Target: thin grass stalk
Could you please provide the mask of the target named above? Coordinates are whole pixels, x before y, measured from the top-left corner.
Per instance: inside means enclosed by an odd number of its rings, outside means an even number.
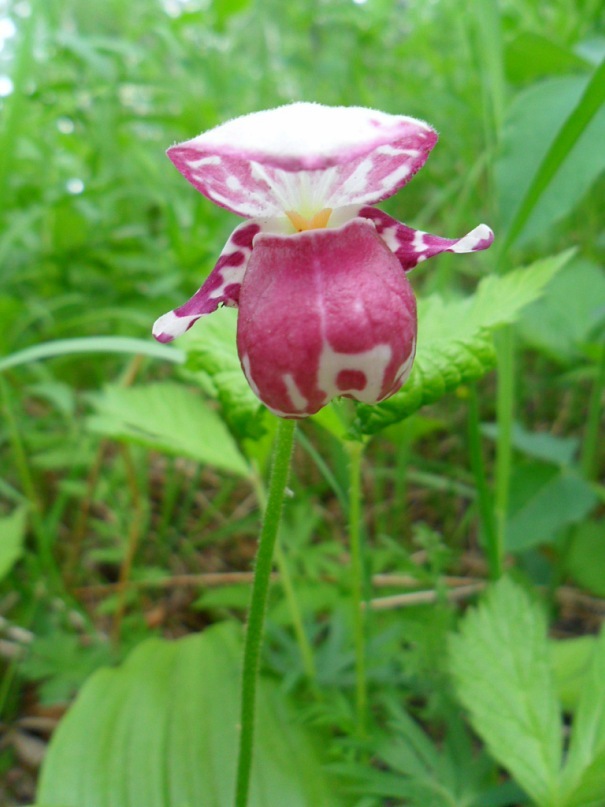
[[[24,493],[29,502],[31,510],[31,520],[35,537],[38,556],[44,575],[55,591],[63,589],[60,573],[53,554],[53,540],[45,526],[42,514],[42,505],[39,498],[22,439],[18,423],[13,410],[9,388],[4,379],[0,375],[0,396],[2,401],[9,440]]]
[[[307,678],[311,685],[315,685],[317,676],[316,667],[312,647],[305,630],[301,611],[294,587],[288,564],[286,555],[281,544],[278,539],[275,556],[281,584],[285,595],[294,631],[301,654],[304,671]]]
[[[479,506],[486,509],[482,519],[487,527],[486,539],[491,576],[496,579],[502,575],[505,550],[505,534],[512,462],[512,430],[515,402],[514,367],[514,335],[510,326],[506,326],[497,337],[498,382],[496,408],[497,412],[498,434],[496,448],[495,501],[493,517],[488,515],[486,497]],[[497,0],[475,0],[475,40],[482,83],[483,118],[488,152],[495,154],[500,143],[506,107],[506,87],[500,4]],[[502,240],[495,254],[496,271],[503,273],[508,265],[504,255]],[[488,166],[493,210],[497,208],[493,161],[489,161]],[[489,533],[491,524],[495,524],[495,533]]]
[[[275,551],[275,559],[293,627],[299,648],[306,676],[313,687],[316,683],[316,667],[312,647],[305,630],[302,614],[289,569],[287,557],[278,536]],[[264,513],[266,506],[267,498],[263,484],[259,475],[255,473],[252,478],[252,483],[259,506]],[[303,433],[299,431],[297,437],[299,441]]]
[[[513,329],[508,325],[497,335],[498,381],[496,407],[498,428],[496,448],[495,503],[496,544],[495,551],[496,559],[495,576],[499,577],[503,570],[506,536],[506,525],[508,514],[513,448],[512,444],[515,404],[515,342]]]
[[[13,63],[12,76],[14,91],[3,101],[3,114],[0,118],[0,198],[3,202],[0,206],[0,215],[11,206],[6,204],[9,197],[9,178],[15,143],[19,142],[20,132],[26,125],[26,114],[27,106],[30,102],[24,90],[28,80],[36,68],[36,61],[33,55],[35,27],[37,23],[39,8],[39,4],[34,2],[28,16],[20,22],[18,35],[19,39]]]
[[[241,696],[240,738],[235,797],[235,807],[247,807],[253,754],[256,699],[260,653],[262,643],[267,600],[275,545],[280,524],[284,494],[288,477],[295,430],[295,420],[279,420],[267,500],[258,547],[254,580],[245,641]]]
[[[94,461],[87,476],[85,493],[74,527],[71,539],[67,551],[67,555],[65,563],[64,579],[66,587],[71,590],[79,583],[78,572],[81,566],[81,557],[93,499],[104,463],[108,440],[101,440]]]
[[[580,460],[582,472],[586,479],[591,480],[595,478],[597,470],[597,460],[603,396],[605,389],[605,345],[601,345],[594,384],[591,392],[585,430],[583,437]]]
[[[134,559],[140,542],[144,512],[143,503],[137,479],[136,470],[129,447],[125,443],[121,448],[132,505],[132,516],[128,530],[126,551],[120,567],[118,585],[116,610],[114,615],[112,627],[112,640],[116,646],[120,640],[122,623],[125,611],[127,588],[131,576]]]
[[[506,85],[504,64],[501,14],[498,0],[474,0],[473,13],[465,16],[469,19],[470,33],[479,69],[481,88],[483,115],[483,124],[488,154],[494,155],[499,145],[506,107]],[[492,208],[495,209],[495,182],[493,164],[493,159],[487,161],[487,169],[489,185],[492,198]]]
[[[347,449],[349,460],[349,504],[348,521],[351,558],[351,589],[353,613],[352,612],[355,650],[355,693],[357,733],[361,737],[365,736],[367,724],[367,700],[366,641],[366,612],[363,593],[364,587],[361,524],[361,468],[364,446],[362,442],[348,442]]]
[[[479,404],[476,385],[471,383],[469,398],[469,415],[468,424],[469,448],[471,468],[475,479],[475,485],[477,493],[477,501],[482,531],[491,577],[496,580],[502,574],[502,555],[495,522],[492,496],[488,486],[483,457],[481,442]]]

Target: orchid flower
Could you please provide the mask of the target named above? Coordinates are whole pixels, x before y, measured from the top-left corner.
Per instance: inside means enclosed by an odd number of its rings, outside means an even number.
[[[297,419],[314,413],[338,395],[376,404],[397,392],[410,374],[415,353],[417,329],[416,302],[406,274],[419,263],[442,252],[466,253],[486,249],[493,242],[493,232],[483,223],[459,239],[445,239],[406,226],[372,206],[396,193],[423,166],[438,137],[434,129],[424,121],[358,107],[329,107],[312,103],[297,103],[236,118],[168,150],[168,156],[188,181],[210,200],[248,220],[234,230],[209,277],[187,303],[157,319],[152,333],[161,342],[168,342],[187,331],[199,318],[224,305],[238,307],[237,344],[242,369],[254,393],[274,414]]]

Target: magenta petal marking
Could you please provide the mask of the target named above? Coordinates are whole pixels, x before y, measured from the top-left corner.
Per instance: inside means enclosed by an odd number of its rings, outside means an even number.
[[[344,395],[369,403],[380,401],[397,391],[409,375],[414,357],[417,324],[415,299],[410,285],[398,262],[370,223],[358,218],[337,229],[312,230],[289,236],[262,234],[257,239],[241,290],[238,320],[238,350],[244,372],[254,392],[276,414],[288,417],[303,417],[316,412],[333,397]]]
[[[308,103],[298,103],[237,118],[169,149],[168,156],[190,183],[217,204],[245,217],[272,217],[289,210],[300,210],[310,206],[319,209],[355,204],[372,204],[389,197],[410,180],[423,165],[437,140],[437,133],[426,122],[405,116],[397,116],[358,107],[340,108]]]
[[[237,307],[241,286],[252,251],[253,240],[261,230],[260,223],[249,221],[236,228],[230,237],[214,268],[200,289],[183,305],[159,318],[153,326],[153,335],[159,341],[165,343],[171,341],[185,332],[202,316],[213,312],[222,304]]]
[[[492,244],[494,237],[492,230],[485,224],[479,225],[460,239],[447,239],[408,227],[382,211],[371,207],[362,207],[357,215],[374,221],[377,232],[399,260],[404,270],[408,271],[427,259],[444,252],[461,253],[467,253],[479,251],[486,249]]]

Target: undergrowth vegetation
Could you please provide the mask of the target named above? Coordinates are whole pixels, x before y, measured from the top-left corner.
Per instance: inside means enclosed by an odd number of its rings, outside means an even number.
[[[376,407],[340,399],[298,425],[274,567],[262,653],[250,802],[257,807],[413,805],[417,807],[604,807],[605,791],[605,500],[602,410],[605,385],[605,233],[603,221],[605,150],[605,27],[601,0],[470,0],[464,8],[453,0],[316,0],[300,4],[275,0],[0,0],[0,802],[11,807],[222,807],[232,804],[236,772],[242,643],[276,424],[243,379],[235,347],[235,311],[223,308],[170,347],[151,340],[151,323],[200,285],[237,221],[192,190],[163,155],[166,148],[237,115],[299,100],[368,107],[426,119],[442,136],[422,173],[382,207],[410,225],[454,237],[485,220],[497,235],[492,249],[472,256],[444,254],[411,273],[420,318],[416,366],[404,390]]]

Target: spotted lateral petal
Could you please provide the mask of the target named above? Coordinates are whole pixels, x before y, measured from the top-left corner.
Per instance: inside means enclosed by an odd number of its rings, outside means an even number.
[[[492,230],[486,224],[481,224],[459,239],[447,239],[408,227],[382,211],[371,207],[363,207],[358,212],[358,216],[369,219],[374,222],[377,232],[399,260],[404,270],[408,271],[427,259],[444,252],[461,253],[467,253],[485,250],[492,244],[494,237]]]
[[[161,316],[154,324],[153,335],[160,342],[169,342],[184,333],[202,316],[216,310],[220,304],[237,307],[242,283],[250,257],[254,238],[262,229],[261,224],[254,221],[248,221],[235,229],[226,244],[215,267],[199,290],[182,306]]]
[[[397,116],[358,107],[327,107],[312,103],[296,103],[284,107],[250,114],[230,121],[168,150],[168,156],[189,182],[212,201],[244,217],[273,217],[291,209],[302,213],[354,204],[373,204],[390,196],[410,180],[424,164],[437,139],[437,134],[428,123],[406,116]]]

